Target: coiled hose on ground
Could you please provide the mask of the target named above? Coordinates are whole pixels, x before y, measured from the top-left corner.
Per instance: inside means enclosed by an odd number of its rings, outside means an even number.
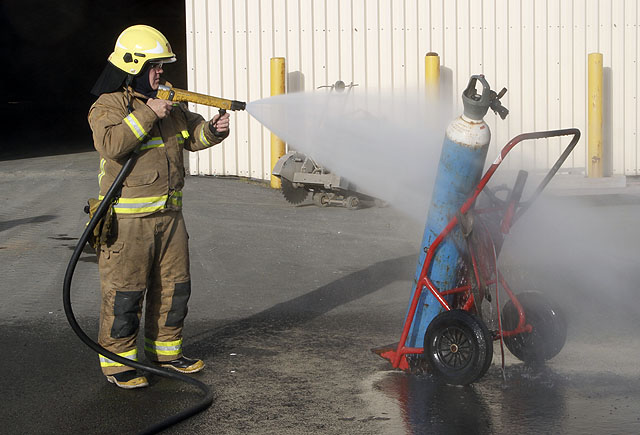
[[[179,380],[195,386],[203,392],[204,396],[200,402],[184,410],[148,427],[140,433],[145,434],[151,434],[159,432],[208,408],[213,403],[213,394],[210,388],[200,381],[183,374],[130,360],[108,351],[90,338],[80,327],[73,313],[70,296],[72,277],[81,254],[88,239],[99,221],[111,205],[113,199],[120,190],[125,179],[135,164],[137,153],[133,153],[125,163],[82,234],[73,252],[65,273],[63,289],[63,303],[66,316],[71,327],[81,340],[94,351],[118,363],[163,377]]]

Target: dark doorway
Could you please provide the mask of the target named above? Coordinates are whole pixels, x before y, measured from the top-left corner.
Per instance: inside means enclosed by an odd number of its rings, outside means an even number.
[[[47,0],[3,0],[0,9],[0,37],[2,50],[4,77],[0,102],[3,136],[0,142],[0,159],[7,159],[92,150],[91,134],[86,119],[87,111],[94,100],[89,91],[102,70],[120,32],[130,25],[145,24],[155,27],[167,37],[179,61],[165,69],[165,76],[177,87],[186,87],[186,46],[185,5],[181,0],[172,2],[117,0],[108,1],[70,0],[55,2]]]

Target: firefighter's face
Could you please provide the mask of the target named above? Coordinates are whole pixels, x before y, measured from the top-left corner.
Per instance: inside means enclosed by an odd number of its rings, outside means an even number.
[[[152,63],[149,72],[149,82],[152,89],[157,90],[159,86],[160,82],[160,77],[163,72],[163,65],[161,61],[157,63]]]

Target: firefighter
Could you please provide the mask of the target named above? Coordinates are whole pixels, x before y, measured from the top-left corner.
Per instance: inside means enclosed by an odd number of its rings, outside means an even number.
[[[94,145],[100,156],[99,188],[102,199],[124,163],[133,152],[137,154],[135,165],[125,180],[119,196],[112,206],[112,221],[102,227],[111,227],[109,235],[97,249],[102,295],[98,343],[106,349],[127,359],[138,360],[136,343],[143,306],[145,310],[144,339],[144,352],[148,360],[158,365],[184,373],[194,373],[203,369],[204,361],[184,357],[182,331],[191,292],[188,244],[188,235],[181,211],[185,172],[183,160],[183,150],[198,151],[220,143],[229,133],[229,114],[216,115],[209,121],[187,110],[185,106],[154,98],[159,85],[165,83],[162,77],[165,64],[176,62],[176,58],[167,39],[156,29],[143,25],[135,25],[124,30],[119,36],[105,68],[91,92],[99,97],[89,110],[88,119],[93,135]],[[140,372],[99,355],[100,366],[108,381],[122,388],[130,389],[148,386],[148,380]]]

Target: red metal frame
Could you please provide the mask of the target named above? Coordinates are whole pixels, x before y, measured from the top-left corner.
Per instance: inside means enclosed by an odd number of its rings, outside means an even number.
[[[517,211],[514,204],[509,204],[503,220],[503,233],[514,223],[539,195],[566,159],[576,145],[580,137],[580,131],[576,128],[550,131],[527,133],[519,135],[510,140],[501,151],[499,155],[483,176],[472,194],[461,207],[458,214],[451,219],[446,226],[429,247],[407,316],[404,325],[401,337],[396,349],[384,349],[379,353],[382,357],[390,360],[394,368],[409,369],[409,365],[406,359],[406,354],[420,354],[424,353],[424,348],[411,348],[405,346],[408,335],[412,325],[417,305],[424,287],[428,288],[431,293],[447,312],[452,309],[444,297],[450,295],[467,293],[468,297],[461,308],[468,311],[474,307],[474,298],[470,284],[440,292],[429,278],[427,272],[437,249],[443,240],[448,236],[458,223],[458,215],[464,215],[472,209],[477,198],[506,156],[516,145],[525,140],[574,135],[570,143],[534,192],[532,196],[528,201],[520,203]],[[496,266],[496,278],[486,284],[495,284],[500,283],[518,311],[519,321],[515,329],[508,331],[503,331],[500,325],[500,330],[494,339],[513,336],[525,332],[531,332],[531,325],[527,324],[524,311],[521,305]],[[471,254],[471,263],[477,282],[479,282],[479,276],[478,265],[475,256]]]

